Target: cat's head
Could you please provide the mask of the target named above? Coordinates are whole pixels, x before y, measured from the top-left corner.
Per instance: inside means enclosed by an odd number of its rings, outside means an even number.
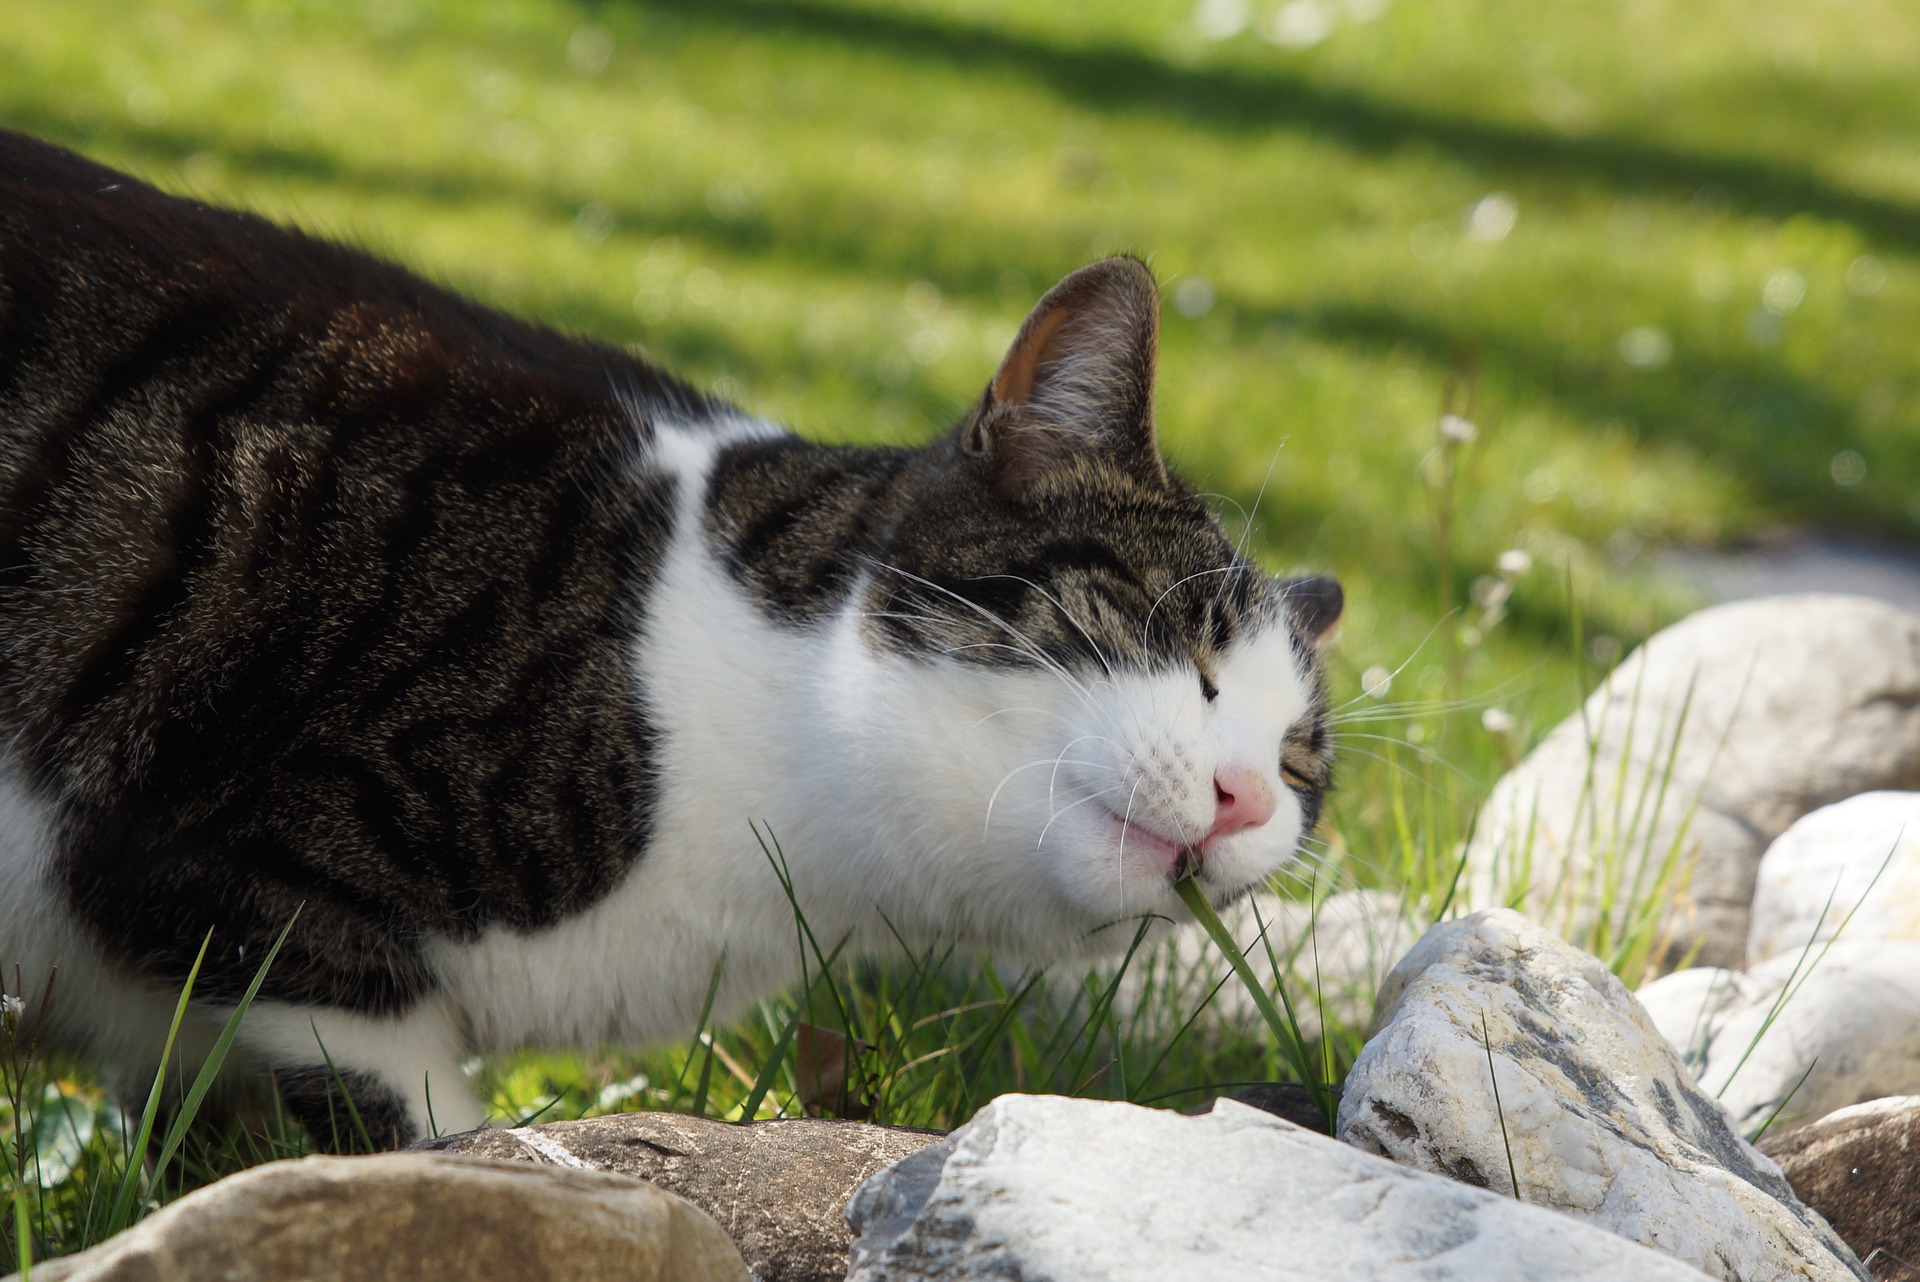
[[[975,826],[943,843],[966,852],[943,868],[942,898],[976,904],[975,931],[1009,947],[1055,948],[1040,936],[1091,930],[1153,912],[1183,918],[1172,883],[1190,870],[1216,903],[1248,890],[1296,857],[1330,786],[1332,752],[1319,652],[1342,609],[1341,589],[1332,578],[1274,579],[1240,554],[1206,503],[1168,470],[1156,444],[1152,410],[1158,326],[1158,293],[1148,269],[1131,258],[1112,258],[1069,275],[1036,305],[980,400],[946,442],[937,470],[888,542],[888,555],[865,586],[868,643],[942,675],[920,687],[925,721],[936,738],[919,763],[957,825]]]

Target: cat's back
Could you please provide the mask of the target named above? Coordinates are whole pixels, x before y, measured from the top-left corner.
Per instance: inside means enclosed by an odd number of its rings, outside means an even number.
[[[260,216],[172,196],[61,148],[18,133],[0,132],[0,392],[17,408],[35,391],[51,401],[72,390],[119,391],[186,352],[208,373],[220,364],[265,375],[265,383],[298,384],[319,410],[371,409],[374,397],[404,392],[408,383],[478,374],[505,382],[492,389],[503,402],[515,392],[578,411],[606,401],[615,380],[643,399],[698,400],[690,390],[613,348],[576,340],[482,307],[371,255],[271,223]],[[456,420],[484,432],[490,421],[429,413],[415,417],[419,434]],[[299,361],[286,369],[267,369],[275,356]],[[0,428],[18,427],[11,415]]]
[[[707,413],[699,395],[627,354],[496,313],[370,256],[243,214],[179,199],[32,138],[0,131],[0,782],[27,787],[60,823],[67,886],[149,959],[172,950],[163,916],[208,900],[221,879],[247,878],[264,908],[245,936],[279,919],[318,873],[382,904],[385,917],[544,919],[602,888],[630,856],[646,758],[643,727],[631,716],[625,650],[647,586],[650,553],[669,537],[670,495],[634,471],[653,418]],[[399,870],[370,851],[415,851],[419,865]],[[310,854],[312,832],[328,834],[325,863]],[[531,892],[518,883],[551,862]],[[281,877],[285,896],[259,891]]]
[[[173,681],[210,678],[223,644],[321,597],[333,622],[363,615],[396,573],[433,588],[429,614],[471,604],[477,566],[504,584],[530,547],[544,547],[546,579],[558,588],[590,578],[603,598],[614,592],[611,546],[639,514],[609,517],[606,479],[634,449],[648,414],[700,405],[697,395],[620,351],[568,338],[472,304],[378,259],[241,214],[169,196],[57,147],[0,131],[0,725],[16,743],[63,735],[130,690],[143,660]],[[404,628],[391,614],[369,627]]]

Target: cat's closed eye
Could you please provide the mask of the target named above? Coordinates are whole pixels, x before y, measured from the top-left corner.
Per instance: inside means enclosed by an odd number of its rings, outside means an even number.
[[[1294,741],[1290,741],[1283,746],[1280,769],[1281,776],[1288,786],[1299,792],[1307,792],[1317,790],[1311,775],[1313,754],[1307,745]]]

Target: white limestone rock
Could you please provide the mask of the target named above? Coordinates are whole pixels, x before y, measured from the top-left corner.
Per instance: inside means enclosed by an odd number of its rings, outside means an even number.
[[[1641,987],[1634,993],[1660,1033],[1678,1052],[1698,1082],[1715,1039],[1731,1015],[1772,997],[1779,985],[1744,972],[1715,967],[1689,967],[1660,977]]]
[[[1767,848],[1759,866],[1746,954],[1750,966],[1839,935],[1843,923],[1847,940],[1898,939],[1920,941],[1920,792],[1866,792],[1815,811],[1797,820]]]
[[[1561,724],[1495,786],[1481,814],[1467,857],[1468,904],[1510,904],[1522,889],[1529,914],[1576,939],[1587,933],[1602,903],[1612,903],[1615,929],[1652,893],[1673,897],[1671,956],[1682,956],[1698,940],[1703,964],[1734,966],[1746,955],[1748,916],[1759,861],[1768,843],[1810,810],[1871,789],[1920,787],[1920,616],[1876,600],[1838,595],[1799,595],[1736,602],[1704,610],[1659,633],[1626,659],[1578,713]],[[1661,867],[1671,851],[1692,868],[1685,894],[1658,891]]]
[[[1776,1165],[1744,1142],[1715,1101],[1703,1093],[1631,994],[1604,965],[1512,911],[1499,908],[1435,926],[1402,961],[1382,988],[1376,1030],[1347,1077],[1337,1135],[1363,1150],[1503,1193],[1513,1191],[1530,1205],[1549,1207],[1660,1250],[1728,1282],[1867,1277],[1850,1250],[1818,1216],[1798,1202]]]
[[[1844,937],[1834,943],[1772,957],[1744,974],[1704,967],[1675,972],[1642,988],[1639,995],[1662,1035],[1682,1051],[1702,1090],[1718,1099],[1742,1133],[1753,1134],[1778,1112],[1773,1128],[1801,1125],[1844,1107],[1880,1097],[1920,1092],[1920,944],[1901,940],[1851,940]]]
[[[944,1142],[915,1154],[866,1183],[846,1212],[857,1234],[848,1282],[981,1282],[1017,1278],[1152,1282],[1180,1279],[1232,1282],[1284,1279],[1456,1282],[1701,1282],[1701,1273],[1676,1261],[1541,1208],[1383,1161],[1231,1100],[1203,1116],[1188,1116],[1121,1103],[1038,1096],[1001,1096]]]

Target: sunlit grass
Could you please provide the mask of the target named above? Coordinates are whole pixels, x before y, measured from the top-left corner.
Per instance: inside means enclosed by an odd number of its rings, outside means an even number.
[[[1336,571],[1351,603],[1331,668],[1344,722],[1340,790],[1295,896],[1377,885],[1401,897],[1415,926],[1454,906],[1459,845],[1487,788],[1625,649],[1696,602],[1647,568],[1661,545],[1728,540],[1806,520],[1909,541],[1920,528],[1920,150],[1920,18],[1902,0],[1498,3],[1247,3],[814,0],[154,2],[0,0],[0,120],[163,184],[361,243],[495,304],[643,351],[823,440],[923,440],[972,399],[1027,306],[1056,277],[1103,252],[1143,253],[1168,286],[1158,419],[1165,448],[1271,567]],[[1259,1034],[1172,1037],[1188,1013],[1152,1008],[1130,1027],[1107,1000],[1110,970],[1063,990],[957,957],[887,965],[836,961],[833,978],[701,1043],[638,1053],[525,1055],[476,1067],[500,1116],[692,1105],[703,1071],[707,1112],[739,1116],[795,1014],[859,1035],[879,1117],[949,1126],[998,1089],[1071,1090],[1181,1105],[1212,1083],[1290,1076],[1284,1056]],[[106,1145],[117,1115],[77,1065],[45,1066],[24,1105]],[[1634,976],[1645,961],[1648,886],[1598,889],[1629,928],[1589,942]],[[298,1143],[279,1131],[268,1141],[204,1138],[209,1173]],[[794,1108],[800,1083],[782,1060],[754,1111]],[[1334,1025],[1318,1048],[1336,1074],[1362,1031]],[[1446,444],[1437,427],[1448,408],[1477,424],[1472,442]],[[1631,866],[1670,886],[1667,852],[1638,850]],[[1497,568],[1509,548],[1531,554],[1524,573]]]

